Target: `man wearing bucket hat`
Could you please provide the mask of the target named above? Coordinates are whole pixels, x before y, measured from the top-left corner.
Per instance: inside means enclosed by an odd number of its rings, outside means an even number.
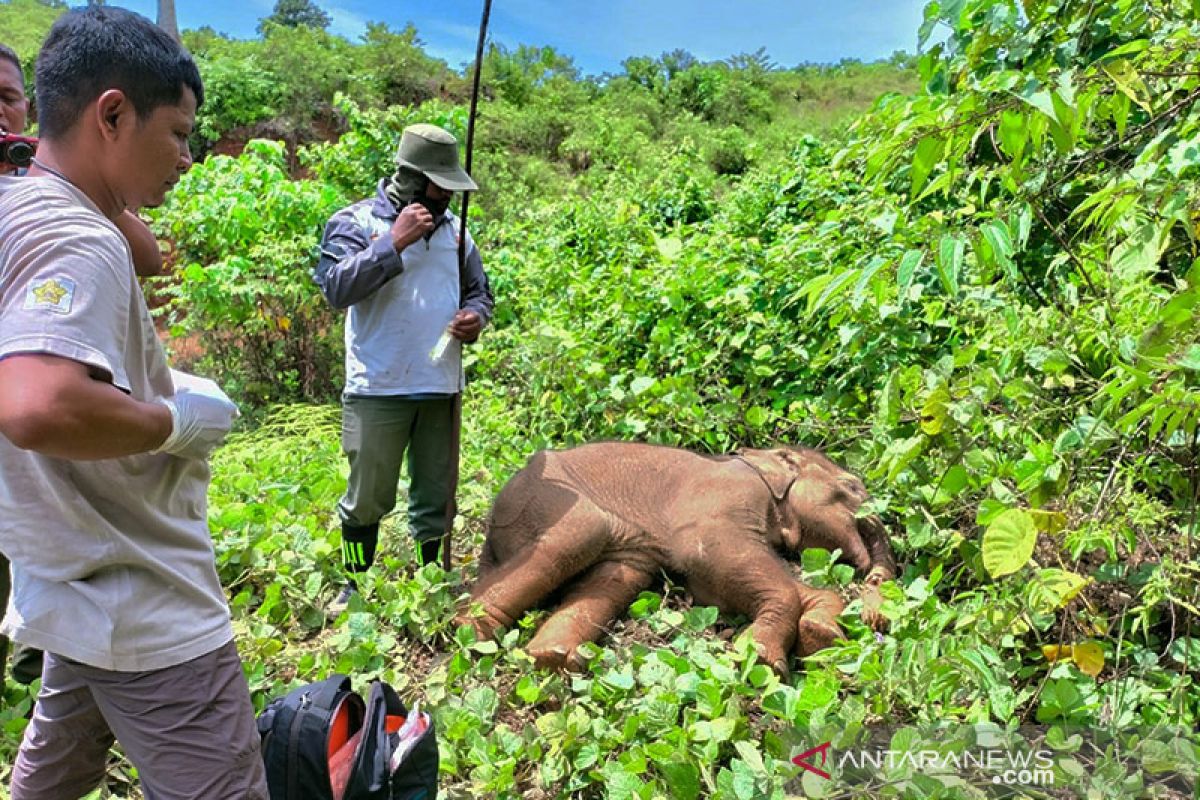
[[[326,225],[314,278],[326,298],[336,308],[345,309],[346,381],[343,396],[342,446],[351,468],[346,491],[337,506],[342,532],[342,556],[348,580],[328,610],[332,616],[342,613],[356,589],[356,576],[371,566],[377,548],[380,520],[394,508],[401,463],[407,457],[409,481],[408,522],[422,564],[436,560],[449,498],[453,427],[453,398],[464,386],[460,346],[475,341],[491,316],[493,299],[481,258],[468,233],[465,265],[458,264],[458,242],[463,227],[448,207],[455,192],[477,190],[477,185],[459,165],[457,140],[435,125],[417,124],[404,129],[396,156],[397,172],[380,181],[375,196],[338,211]]]

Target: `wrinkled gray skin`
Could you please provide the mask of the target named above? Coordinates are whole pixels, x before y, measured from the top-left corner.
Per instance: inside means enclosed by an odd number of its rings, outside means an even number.
[[[887,534],[877,517],[854,517],[867,495],[863,482],[811,449],[746,450],[730,456],[704,456],[676,448],[609,441],[562,451],[539,451],[502,489],[493,506],[472,599],[483,607],[481,618],[463,614],[459,621],[473,623],[482,638],[488,638],[561,589],[561,603],[532,640],[529,650],[540,667],[583,668],[576,646],[596,638],[663,569],[685,582],[696,603],[752,618],[752,630],[763,661],[785,674],[789,654],[809,655],[842,635],[836,619],[844,606],[837,594],[797,582],[784,561],[807,548],[841,549],[842,558],[866,577],[863,619],[874,627],[882,627],[877,586],[896,574]]]

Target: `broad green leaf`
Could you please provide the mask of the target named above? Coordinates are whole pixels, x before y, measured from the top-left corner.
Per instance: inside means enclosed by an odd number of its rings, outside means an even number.
[[[1138,39],[1119,46],[1100,58],[1104,61],[1108,61],[1130,55],[1143,52],[1151,45],[1148,39]]]
[[[980,228],[981,232],[991,251],[995,264],[1001,268],[1007,276],[1011,278],[1016,276],[1016,270],[1012,261],[1013,247],[1012,237],[1007,225],[999,220],[991,220]]]
[[[641,395],[655,385],[656,379],[646,376],[639,376],[632,381],[630,385],[631,392],[636,396]]]
[[[1191,669],[1196,669],[1200,664],[1200,638],[1192,637],[1178,637],[1171,645],[1168,651],[1172,659],[1181,664],[1188,664]]]
[[[1037,538],[1037,529],[1032,519],[1027,512],[1021,509],[1010,509],[992,521],[984,533],[982,545],[982,555],[985,568],[992,577],[996,578],[1016,572],[1030,561]]]
[[[931,436],[937,435],[942,431],[948,416],[948,408],[951,398],[948,388],[941,386],[930,393],[921,410],[921,428],[923,432]]]
[[[914,279],[915,273],[924,258],[924,251],[918,250],[909,250],[903,255],[897,268],[898,299],[902,303],[907,300],[908,293]]]
[[[939,247],[938,271],[943,287],[947,294],[953,297],[959,293],[959,282],[966,245],[963,239],[956,235],[949,235],[942,238]]]
[[[867,267],[862,270],[858,280],[854,288],[851,301],[852,307],[856,309],[860,308],[863,302],[866,298],[866,292],[874,275],[887,263],[887,258],[880,256],[875,256],[869,263]]]
[[[1117,59],[1103,64],[1102,68],[1119,90],[1127,96],[1149,114],[1153,115],[1153,110],[1150,104],[1151,94],[1142,77],[1130,62],[1124,59]]]
[[[1026,116],[1015,110],[1007,110],[1002,112],[999,127],[999,143],[1004,153],[1017,164],[1022,161],[1029,136]]]
[[[1072,572],[1055,568],[1039,570],[1032,578],[1027,588],[1027,598],[1031,607],[1040,613],[1048,613],[1064,606],[1072,600],[1091,580]]]
[[[910,195],[915,198],[924,186],[933,169],[939,161],[944,150],[944,144],[941,139],[929,136],[921,139],[916,146],[912,165]]]
[[[665,261],[675,261],[683,250],[683,242],[678,237],[656,238],[656,244],[659,252]]]
[[[656,764],[656,769],[662,773],[669,791],[668,796],[681,798],[681,800],[694,800],[700,796],[701,786],[699,771],[695,764],[682,760]]]
[[[1157,227],[1150,222],[1139,226],[1132,235],[1113,250],[1112,263],[1117,278],[1123,281],[1138,279],[1142,275],[1156,270],[1159,258],[1165,244]]]
[[[815,312],[819,310],[836,297],[842,288],[859,274],[859,269],[848,269],[833,277],[816,298],[810,297],[809,312]]]
[[[769,411],[765,408],[758,406],[754,406],[747,410],[745,416],[747,424],[754,428],[760,428],[764,427],[770,417]]]

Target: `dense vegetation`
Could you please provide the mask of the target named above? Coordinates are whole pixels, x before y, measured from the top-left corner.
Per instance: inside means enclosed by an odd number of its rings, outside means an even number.
[[[321,222],[387,171],[397,132],[411,120],[432,121],[463,133],[463,79],[423,53],[414,32],[375,29],[358,45],[307,27],[267,26],[263,40],[234,43],[209,32],[187,34],[211,89],[200,134],[215,143],[249,131],[283,135],[197,164],[154,220],[174,249],[175,272],[158,285],[176,356],[217,377],[256,412],[216,457],[210,521],[256,700],[335,669],[383,675],[434,709],[440,729],[447,796],[749,798],[835,792],[788,761],[797,750],[868,723],[1021,722],[1060,726],[1055,776],[1080,796],[1150,797],[1146,783],[1168,766],[1196,778],[1196,747],[1128,740],[1139,770],[1070,738],[1070,726],[1128,732],[1160,725],[1200,726],[1200,604],[1195,532],[1200,460],[1200,343],[1193,312],[1199,300],[1200,10],[1189,0],[948,0],[928,4],[924,34],[940,39],[919,58],[917,79],[903,64],[779,69],[757,53],[707,65],[680,53],[627,61],[623,74],[582,80],[567,58],[543,47],[490,50],[476,170],[484,187],[471,218],[499,299],[495,322],[470,357],[457,572],[415,568],[396,521],[364,602],[331,627],[319,612],[338,573],[332,509],[344,477],[338,445],[339,324],[307,279]],[[716,451],[781,441],[819,446],[866,477],[904,566],[901,578],[885,587],[890,633],[877,639],[848,613],[846,642],[809,659],[784,681],[756,662],[744,630],[664,583],[662,594],[644,594],[578,677],[536,672],[521,648],[537,621],[531,617],[493,644],[451,624],[461,581],[472,578],[487,503],[503,481],[536,448],[626,437]],[[860,796],[978,797],[902,769],[883,773]],[[809,583],[846,588],[853,576],[813,550],[797,569]],[[2,748],[13,751],[29,699],[10,683]],[[847,130],[845,96],[888,91]],[[129,770],[119,761],[113,770],[119,795]],[[340,136],[316,142],[314,121]]]

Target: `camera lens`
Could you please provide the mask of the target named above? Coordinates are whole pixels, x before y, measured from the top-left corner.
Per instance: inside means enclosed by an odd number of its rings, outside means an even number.
[[[0,146],[0,161],[22,168],[27,167],[31,164],[35,151],[34,147],[27,142],[15,141]]]

